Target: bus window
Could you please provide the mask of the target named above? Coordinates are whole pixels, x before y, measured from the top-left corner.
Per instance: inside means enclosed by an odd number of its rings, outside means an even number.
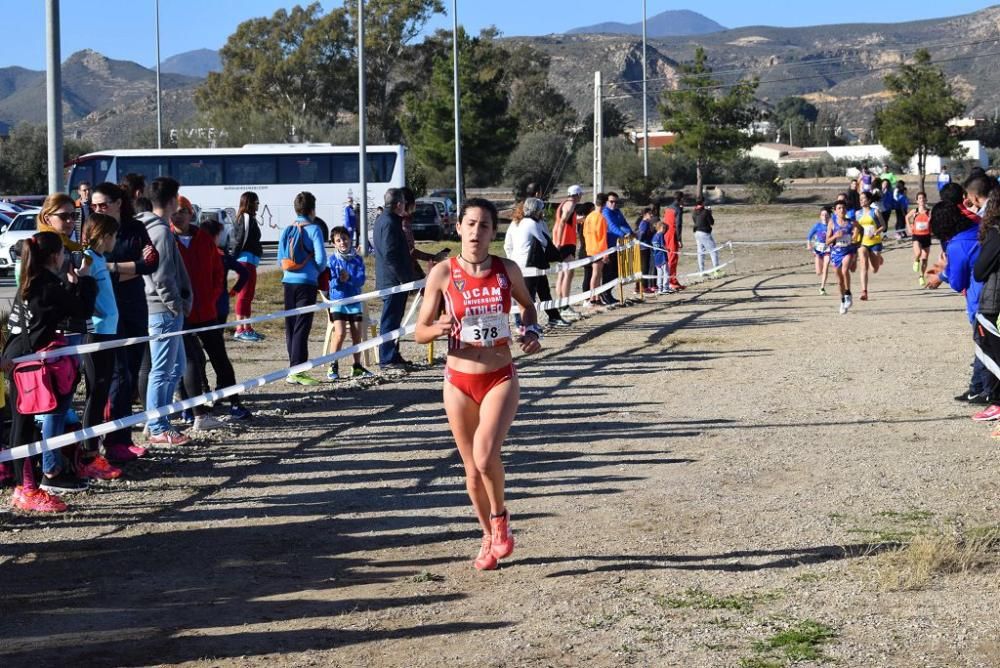
[[[70,172],[69,183],[69,191],[75,191],[80,182],[86,181],[90,182],[92,186],[104,181],[107,177],[107,173],[110,167],[112,158],[108,157],[97,157],[78,161],[72,168]]]
[[[168,176],[169,174],[166,158],[146,157],[117,157],[117,179],[120,183],[127,174],[133,173],[145,176],[147,183],[160,176]]]
[[[234,156],[225,158],[225,184],[230,185],[246,185],[267,184],[276,183],[276,160],[270,156]]]
[[[375,183],[386,183],[391,181],[397,157],[395,153],[369,153],[367,156],[368,170],[368,180]]]
[[[210,186],[223,184],[222,171],[222,158],[207,158],[192,156],[190,157],[172,158],[170,162],[171,176],[179,182],[181,186]]]
[[[332,166],[330,183],[347,183],[349,184],[358,183],[360,179],[359,175],[358,154],[335,154],[331,156]]]
[[[313,155],[278,156],[278,183],[288,184],[330,183],[330,161],[329,156]]]
[[[386,183],[391,180],[397,156],[393,153],[367,153],[367,180],[371,183]],[[359,179],[358,154],[335,154],[331,156],[332,166],[331,183],[357,183]]]

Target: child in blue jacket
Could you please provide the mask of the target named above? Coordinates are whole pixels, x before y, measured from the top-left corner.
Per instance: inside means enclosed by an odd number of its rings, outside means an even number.
[[[651,240],[654,247],[653,256],[653,265],[655,266],[657,279],[657,289],[659,294],[670,294],[672,291],[669,287],[668,265],[667,260],[668,258],[665,241],[666,225],[660,221],[656,225],[656,233]]]
[[[333,301],[356,296],[360,294],[366,279],[364,259],[355,252],[350,231],[341,225],[330,231],[334,246],[334,252],[329,255],[328,264],[331,273],[330,282],[329,299]],[[346,335],[346,328],[350,327],[352,341],[354,345],[361,343],[361,329],[363,318],[361,302],[334,306],[329,313],[329,319],[335,325],[331,345],[334,351],[341,351]],[[351,378],[370,377],[374,375],[362,366],[360,353],[354,353]],[[338,365],[335,360],[329,367],[326,377],[331,381],[340,379]]]

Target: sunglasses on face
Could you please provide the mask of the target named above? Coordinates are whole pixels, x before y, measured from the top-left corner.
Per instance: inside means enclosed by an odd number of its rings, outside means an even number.
[[[613,205],[617,203],[617,200],[609,200],[606,202],[610,205]]]
[[[59,218],[64,222],[68,222],[76,218],[76,214],[73,212],[57,212],[49,215]]]

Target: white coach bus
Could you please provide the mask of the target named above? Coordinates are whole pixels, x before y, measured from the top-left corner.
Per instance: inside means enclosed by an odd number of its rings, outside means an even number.
[[[171,176],[181,183],[180,193],[202,208],[228,209],[234,217],[242,193],[249,190],[257,193],[260,203],[259,216],[263,242],[277,242],[282,228],[295,220],[293,201],[297,193],[304,190],[312,192],[317,200],[317,215],[325,220],[330,228],[342,224],[343,210],[348,195],[359,199],[359,147],[317,144],[265,144],[223,149],[108,150],[83,155],[70,163],[66,182],[69,193],[75,197],[78,184],[87,180],[93,185],[106,181],[119,183],[127,173],[144,174],[148,183],[158,176]],[[386,189],[405,185],[404,146],[372,146],[367,148],[368,219],[373,220],[376,207],[381,205]]]

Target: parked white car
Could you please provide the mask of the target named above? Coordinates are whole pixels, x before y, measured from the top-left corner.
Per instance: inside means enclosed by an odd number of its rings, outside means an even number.
[[[0,234],[0,273],[7,274],[13,272],[14,260],[11,252],[12,248],[17,242],[33,235],[36,231],[38,209],[25,211],[15,216],[13,220]]]

